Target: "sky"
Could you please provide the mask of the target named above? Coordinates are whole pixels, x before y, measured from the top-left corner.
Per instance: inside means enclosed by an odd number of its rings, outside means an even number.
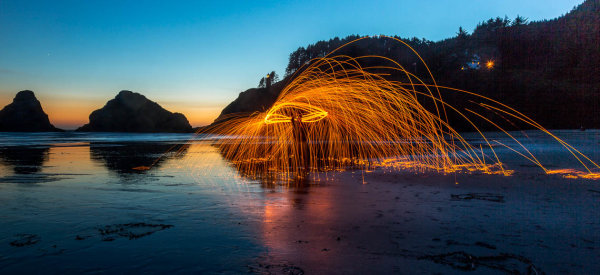
[[[368,35],[382,34],[424,38],[435,41],[454,36],[460,26],[471,32],[479,22],[498,16],[513,18],[520,14],[532,21],[555,18],[566,13],[584,0],[435,0],[328,1],[323,0],[283,1],[163,1],[93,0],[51,1],[0,0],[0,108],[10,103],[17,92],[25,89],[33,90],[54,125],[64,129],[73,129],[88,122],[89,113],[101,107],[122,89],[141,93],[170,111],[184,113],[193,127],[211,123],[228,103],[234,100],[241,91],[257,86],[261,77],[273,70],[283,75],[289,54],[299,47],[335,37],[344,37],[351,34]]]

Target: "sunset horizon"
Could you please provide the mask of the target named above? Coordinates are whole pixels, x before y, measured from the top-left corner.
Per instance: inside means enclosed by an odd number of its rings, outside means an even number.
[[[138,4],[125,2],[114,6],[108,2],[98,6],[79,3],[69,7],[64,3],[50,7],[42,2],[39,7],[8,2],[0,3],[0,35],[9,38],[0,48],[0,106],[8,105],[19,90],[32,90],[40,100],[52,123],[59,128],[73,130],[86,123],[91,112],[100,108],[122,90],[130,90],[144,95],[170,111],[183,113],[194,127],[209,125],[217,118],[221,110],[237,97],[240,92],[257,86],[261,77],[273,70],[283,77],[289,54],[295,49],[312,44],[320,40],[349,35],[397,35],[408,38],[417,37],[435,41],[454,37],[460,26],[471,33],[477,24],[495,16],[515,17],[519,15],[534,21],[557,18],[583,1],[579,0],[544,2],[543,6],[533,2],[509,1],[493,4],[484,4],[470,0],[461,0],[450,5],[460,7],[451,18],[446,14],[450,4],[398,3],[387,1],[369,4],[363,3],[364,9],[359,13],[351,7],[332,2],[318,9],[307,9],[310,4],[302,5],[303,17],[312,18],[310,24],[318,26],[318,32],[294,23],[290,19],[298,16],[297,5],[283,6],[275,2],[263,2],[258,6],[252,6],[253,14],[263,14],[265,19],[258,23],[245,13],[246,4],[231,9],[221,4],[202,5],[190,3],[168,9],[182,12],[175,20],[162,15],[163,5],[146,6],[143,14],[137,14]],[[350,22],[337,15],[332,18],[327,7],[346,8],[358,19],[368,17],[368,21],[356,20]],[[425,15],[452,21],[442,26],[433,25],[420,18]],[[226,18],[237,18],[244,27],[238,28],[235,22],[221,23]],[[378,17],[369,17],[369,11],[384,11]],[[128,14],[134,14],[137,22],[129,21]],[[169,37],[171,42],[166,42],[162,35]],[[254,23],[244,25],[244,21]],[[250,49],[252,56],[246,55]]]

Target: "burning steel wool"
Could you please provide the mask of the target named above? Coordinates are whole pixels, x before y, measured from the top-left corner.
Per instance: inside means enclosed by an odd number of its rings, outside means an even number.
[[[412,48],[402,41],[391,37],[387,38],[397,43],[402,43],[419,58],[427,70],[430,83],[426,83],[394,60],[380,56],[351,57],[335,54],[342,46],[325,57],[314,59],[295,74],[269,110],[248,115],[232,115],[203,131],[221,136],[213,141],[225,158],[231,161],[242,174],[252,177],[269,177],[283,179],[306,176],[309,172],[343,169],[350,166],[366,169],[377,165],[396,169],[433,170],[447,173],[460,171],[507,175],[512,173],[497,155],[494,147],[506,146],[550,174],[562,172],[547,170],[533,153],[485,113],[493,113],[509,120],[520,121],[549,135],[583,165],[584,171],[569,171],[568,177],[600,178],[597,164],[568,144],[548,131],[531,119],[506,105],[474,93],[438,85],[426,64]],[[450,114],[463,120],[486,142],[482,145],[471,145],[449,122],[448,118]],[[488,139],[474,120],[485,122],[504,134],[519,146],[510,147],[499,141]],[[472,99],[461,106],[453,106],[442,99],[442,91],[462,94]],[[363,64],[379,64],[370,67]]]

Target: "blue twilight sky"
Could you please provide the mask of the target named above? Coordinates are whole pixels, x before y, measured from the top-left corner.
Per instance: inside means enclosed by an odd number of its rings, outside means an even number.
[[[380,34],[423,37],[434,41],[454,36],[460,25],[471,32],[478,22],[494,17],[506,15],[513,19],[518,14],[533,20],[555,18],[569,11],[584,0],[513,0],[491,1],[487,0],[391,1],[333,1],[317,0],[295,1],[78,1],[50,1],[0,0],[0,108],[10,102],[18,90],[32,89],[41,101],[52,122],[59,127],[73,128],[87,122],[87,114],[100,107],[120,90],[126,89],[141,93],[172,111],[184,112],[194,126],[210,123],[225,105],[237,97],[238,92],[257,85],[260,78],[267,72],[274,70],[283,75],[289,53],[301,46],[338,36],[343,37],[350,34],[371,35]]]

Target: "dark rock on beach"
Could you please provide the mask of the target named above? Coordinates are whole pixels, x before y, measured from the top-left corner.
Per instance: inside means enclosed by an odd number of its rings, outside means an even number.
[[[0,131],[5,132],[39,132],[62,131],[51,124],[49,120],[48,115],[44,112],[40,103],[37,99],[32,91],[29,90],[19,91],[13,100],[13,102],[3,108],[0,112]]]
[[[102,228],[98,229],[103,241],[112,241],[116,239],[114,238],[121,237],[127,238],[130,240],[138,239],[152,234],[156,232],[171,228],[173,227],[173,225],[165,224],[159,224],[137,223],[129,223],[127,224],[120,224],[108,225]]]
[[[38,235],[32,234],[16,234],[14,240],[10,242],[10,245],[16,247],[21,247],[33,245],[39,242],[41,239]]]
[[[266,110],[272,106],[287,82],[287,79],[273,84],[270,88],[252,88],[240,93],[238,97],[223,109],[220,115],[215,121],[216,123],[227,120],[229,115],[236,114],[249,114]]]
[[[173,113],[163,108],[158,104],[148,99],[143,95],[129,91],[123,90],[115,98],[107,102],[105,106],[92,112],[89,117],[89,123],[77,129],[77,131],[92,132],[172,132],[176,133],[191,132],[192,128],[187,119],[182,113]]]

